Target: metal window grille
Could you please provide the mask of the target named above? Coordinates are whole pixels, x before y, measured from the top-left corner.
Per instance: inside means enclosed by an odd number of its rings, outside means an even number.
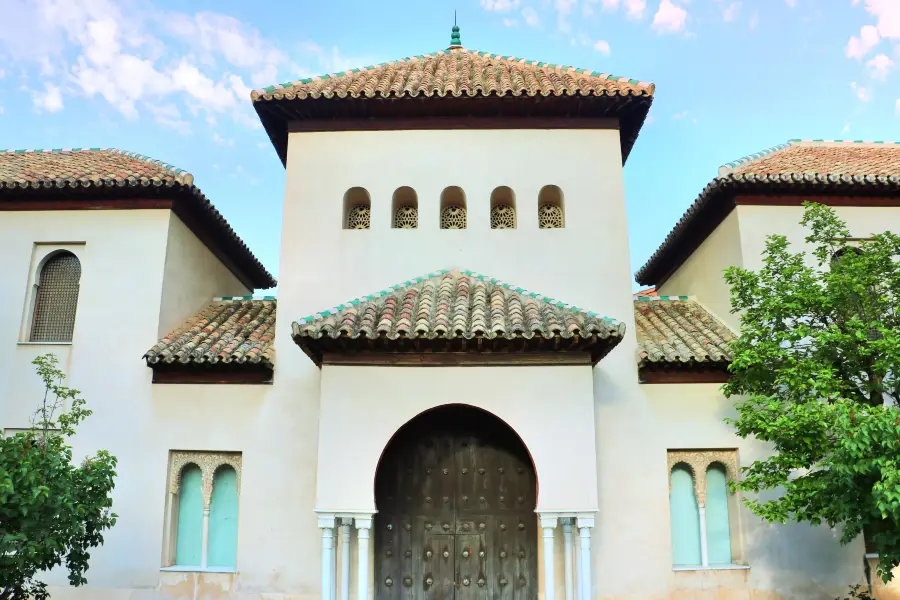
[[[72,340],[78,298],[81,269],[80,263],[74,255],[68,252],[62,252],[50,258],[43,266],[37,286],[30,340],[37,342],[68,342]]]
[[[350,209],[347,218],[347,229],[370,229],[370,207],[365,205],[356,205]]]
[[[492,229],[516,228],[515,213],[515,209],[510,205],[497,205],[492,208],[490,216]]]
[[[418,215],[417,212],[417,207],[410,205],[402,205],[396,211],[394,217],[394,228],[412,229],[417,228]]]
[[[546,203],[539,206],[539,212],[538,216],[539,228],[564,228],[564,220],[562,208],[560,206],[550,203]]]
[[[463,206],[451,205],[443,209],[440,220],[440,229],[466,229],[466,210]]]

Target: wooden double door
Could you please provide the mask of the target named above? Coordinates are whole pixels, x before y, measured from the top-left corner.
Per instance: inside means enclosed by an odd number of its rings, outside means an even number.
[[[469,407],[449,407],[431,411],[414,419],[398,432],[383,455],[376,479],[377,512],[374,527],[375,600],[460,600],[479,599],[537,600],[537,557],[536,478],[529,455],[515,433],[494,415]]]

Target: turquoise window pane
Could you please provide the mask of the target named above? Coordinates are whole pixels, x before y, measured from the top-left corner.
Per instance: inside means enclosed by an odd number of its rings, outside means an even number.
[[[720,465],[711,465],[707,472],[706,509],[708,553],[710,564],[728,564],[732,563],[728,506],[727,477],[724,468]]]
[[[671,475],[670,510],[673,565],[701,565],[701,547],[698,503],[694,491],[693,478],[691,472],[684,466],[676,465],[673,469]]]
[[[203,508],[202,493],[202,474],[200,468],[195,465],[188,465],[182,470],[179,494],[175,565],[200,566],[201,559]]]
[[[210,514],[209,531],[208,566],[236,568],[237,525],[238,513],[238,498],[236,482],[236,474],[233,468],[226,466],[217,470],[214,476],[214,482]]]

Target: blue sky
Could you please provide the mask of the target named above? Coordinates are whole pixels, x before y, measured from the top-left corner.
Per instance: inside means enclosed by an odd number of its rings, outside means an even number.
[[[416,2],[348,0],[338,2],[205,0],[0,0],[0,148],[113,147],[141,153],[186,169],[262,261],[277,276],[284,171],[255,116],[249,100],[250,88],[446,48],[455,9],[466,48],[577,66],[656,83],[657,91],[650,117],[625,168],[632,270],[642,265],[721,164],[794,138],[900,140],[900,72],[900,0],[433,0]]]

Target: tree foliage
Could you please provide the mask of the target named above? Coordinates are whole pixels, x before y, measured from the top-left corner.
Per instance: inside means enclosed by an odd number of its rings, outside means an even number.
[[[64,374],[58,369],[56,356],[47,354],[32,361],[45,387],[44,397],[29,430],[0,440],[0,600],[34,598],[42,600],[48,597],[46,584],[35,578],[39,573],[65,563],[70,584],[76,586],[84,584],[91,549],[103,544],[103,532],[115,524],[117,516],[111,512],[116,459],[105,450],[100,450],[77,466],[72,463],[72,448],[67,442],[75,433],[75,427],[91,414],[77,390],[63,386]]]
[[[848,543],[864,532],[867,550],[880,556],[879,572],[888,582],[891,570],[900,563],[900,386],[900,238],[890,232],[876,235],[852,248],[848,247],[849,229],[830,207],[807,203],[801,224],[807,228],[810,253],[792,251],[785,236],[775,235],[768,237],[759,272],[733,267],[726,271],[726,280],[732,287],[732,311],[741,313],[740,337],[733,344],[732,377],[724,389],[726,396],[736,398],[737,419],[732,421],[740,437],[753,436],[772,445],[773,455],[744,469],[742,481],[731,483],[734,489],[755,494],[745,501],[755,514],[770,522],[797,521],[843,527],[841,542]],[[760,499],[759,492],[776,491],[776,495]]]

